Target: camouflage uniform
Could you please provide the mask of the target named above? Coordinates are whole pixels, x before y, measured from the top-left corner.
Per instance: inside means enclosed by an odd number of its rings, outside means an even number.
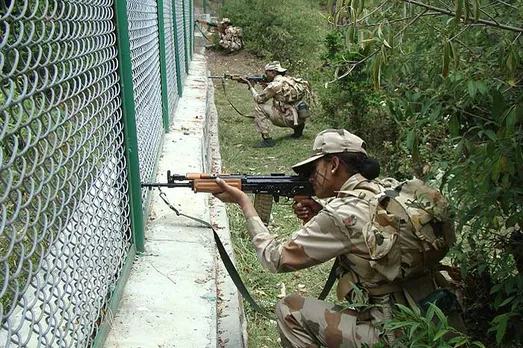
[[[444,283],[439,274],[431,269],[438,263],[423,258],[419,240],[411,233],[401,234],[399,239],[389,240],[367,232],[371,221],[371,200],[366,199],[367,195],[371,197],[384,191],[384,186],[376,181],[369,181],[359,173],[350,177],[339,190],[337,196],[324,201],[323,209],[286,241],[278,241],[257,216],[247,219],[247,227],[261,264],[272,272],[288,272],[310,267],[337,258],[339,263],[338,272],[337,296],[339,301],[347,300],[348,305],[344,307],[318,300],[294,295],[286,297],[279,302],[276,309],[278,329],[284,347],[360,347],[364,343],[372,345],[382,339],[382,333],[376,324],[391,317],[391,310],[394,303],[400,303],[413,307]],[[328,130],[319,134],[315,141],[314,149],[318,151],[317,155],[294,166],[295,170],[311,163],[328,153],[351,152],[365,152],[363,140],[349,132]],[[449,317],[449,323],[462,330],[461,316]],[[387,228],[393,223],[381,214],[379,224]],[[364,303],[375,306],[351,308],[349,303]],[[376,251],[383,254],[379,259],[374,258]],[[354,292],[354,285],[363,290]],[[398,277],[409,280],[395,281]]]
[[[297,85],[296,79],[287,76],[277,75],[260,94],[254,88],[250,89],[256,104],[255,107],[256,112],[255,117],[255,128],[258,133],[268,134],[271,124],[280,127],[288,127],[293,128],[306,122],[306,118],[300,118],[297,109],[297,105],[303,101],[301,99],[290,104],[284,101],[294,98],[288,94],[296,93],[296,87],[291,87]],[[272,104],[265,103],[272,98],[273,100]]]
[[[368,258],[368,250],[363,239],[362,230],[364,225],[369,222],[369,207],[367,202],[351,195],[341,193],[335,198],[331,199],[321,212],[293,234],[289,241],[280,242],[267,229],[258,217],[247,219],[247,229],[252,237],[259,260],[263,266],[272,272],[287,272],[310,267],[330,260],[341,255],[349,265],[348,255],[364,258]],[[333,305],[326,302],[293,295],[282,299],[277,307],[278,327],[284,347],[359,347],[362,342],[372,343],[378,341],[380,332],[372,325],[385,317],[384,310],[376,308],[359,313],[354,310]],[[379,190],[379,185],[370,183],[361,174],[355,174],[343,185],[342,191],[366,187]],[[386,281],[385,277],[373,273],[368,279],[372,281]]]
[[[233,26],[230,25],[225,28],[223,32],[219,32],[220,40],[220,45],[229,53],[238,51],[243,48],[243,42],[242,38],[243,36],[241,27]]]

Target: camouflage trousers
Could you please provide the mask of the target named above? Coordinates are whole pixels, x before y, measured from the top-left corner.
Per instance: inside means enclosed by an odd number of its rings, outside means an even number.
[[[300,124],[305,123],[305,119],[299,118],[296,108],[290,108],[285,113],[281,111],[269,102],[264,104],[255,104],[255,128],[256,132],[267,135],[270,131],[271,124],[280,127],[287,127],[292,128]]]
[[[228,52],[235,52],[241,50],[243,47],[242,41],[240,39],[232,40],[222,40],[224,39],[220,40],[220,45]]]
[[[289,348],[314,348],[318,347],[339,348],[361,347],[362,343],[366,343],[371,347],[380,340],[380,331],[371,324],[382,319],[380,311],[375,308],[363,318],[360,312],[312,298],[304,298],[298,295],[286,296],[279,302],[276,308],[278,330],[280,335],[282,347]]]

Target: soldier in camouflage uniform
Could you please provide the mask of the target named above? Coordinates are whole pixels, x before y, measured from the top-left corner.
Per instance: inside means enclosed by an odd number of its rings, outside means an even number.
[[[244,45],[243,42],[243,36],[242,29],[236,26],[232,26],[230,20],[224,17],[218,26],[219,40],[220,38],[219,44],[229,53],[236,52],[242,49]]]
[[[324,200],[322,205],[311,198],[293,204],[295,214],[306,223],[286,241],[278,241],[276,235],[271,234],[259,218],[253,205],[246,194],[217,178],[217,183],[225,191],[215,196],[226,202],[232,202],[240,205],[246,218],[247,230],[251,237],[261,264],[272,272],[289,272],[313,266],[336,258],[339,263],[337,293],[339,301],[348,300],[347,305],[343,306],[297,295],[287,296],[279,302],[276,309],[278,329],[283,347],[360,347],[365,343],[371,347],[385,337],[377,324],[391,317],[391,310],[394,303],[415,306],[437,288],[440,281],[432,270],[435,265],[425,263],[413,237],[402,238],[398,243],[409,252],[397,258],[387,254],[383,260],[374,261],[371,257],[373,247],[386,247],[390,241],[384,240],[375,241],[376,245],[369,245],[369,239],[364,236],[365,229],[370,220],[369,201],[354,194],[355,190],[375,194],[383,191],[384,187],[374,180],[379,174],[379,164],[367,156],[364,140],[345,130],[330,129],[319,133],[315,140],[313,148],[316,154],[310,158],[292,167],[296,172],[309,175],[316,197]],[[409,276],[408,280],[395,283],[393,269],[399,269]],[[380,306],[350,307],[350,303],[363,303]],[[356,286],[362,291],[354,291]]]
[[[265,66],[265,74],[269,82],[262,92],[258,93],[248,79],[243,80],[247,83],[255,101],[255,130],[262,135],[262,141],[253,147],[271,147],[276,144],[270,135],[270,128],[271,124],[280,127],[286,127],[293,128],[294,132],[291,137],[299,139],[302,135],[308,113],[308,99],[310,99],[310,92],[308,82],[301,79],[286,76],[287,69],[283,68],[279,61],[273,61]],[[271,98],[273,100],[272,104],[266,104]]]

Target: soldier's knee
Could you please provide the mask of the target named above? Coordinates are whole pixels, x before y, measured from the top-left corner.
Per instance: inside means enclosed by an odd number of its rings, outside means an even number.
[[[278,301],[275,310],[278,319],[283,320],[292,312],[300,311],[303,307],[305,301],[304,298],[298,295],[289,295]]]
[[[298,295],[290,295],[285,297],[280,301],[290,309],[290,311],[299,311],[304,308],[303,307],[305,302],[305,300],[302,296]]]

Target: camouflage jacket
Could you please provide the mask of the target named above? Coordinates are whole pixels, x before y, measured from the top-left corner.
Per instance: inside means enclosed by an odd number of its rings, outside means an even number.
[[[268,230],[258,217],[247,219],[247,228],[257,252],[259,260],[263,266],[272,272],[288,272],[313,266],[327,261],[339,256],[350,264],[349,257],[356,257],[360,259],[369,260],[369,250],[364,240],[362,232],[364,227],[370,220],[369,205],[367,201],[343,192],[365,188],[377,192],[381,191],[382,187],[375,182],[369,182],[359,174],[355,174],[344,183],[337,197],[329,199],[322,210],[306,224],[292,235],[288,241],[278,241],[275,235],[270,234]],[[365,279],[371,282],[380,282],[387,279],[375,271],[370,274],[365,274]]]
[[[293,107],[300,102],[303,98],[309,94],[308,83],[303,80],[287,76],[277,75],[260,94],[254,88],[250,89],[254,99],[257,104],[263,104],[272,98],[274,107],[283,113],[287,111],[289,107]],[[305,88],[302,86],[307,86],[305,91],[301,91]]]
[[[243,37],[242,30],[240,27],[234,26],[229,26],[225,29],[223,35],[220,31],[220,40],[224,43],[228,43],[229,45],[233,45],[241,47],[243,46],[242,37]]]

